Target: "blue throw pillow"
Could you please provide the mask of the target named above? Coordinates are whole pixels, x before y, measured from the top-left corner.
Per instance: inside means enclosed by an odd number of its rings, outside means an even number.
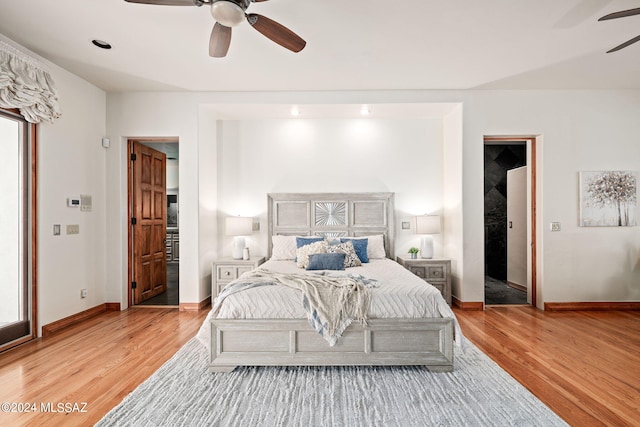
[[[364,238],[360,239],[346,238],[342,238],[339,240],[343,243],[349,241],[351,241],[354,247],[356,253],[358,257],[362,263],[368,263],[369,261],[367,251],[368,243],[368,239]]]
[[[322,237],[298,237],[297,235],[296,240],[296,244],[297,248],[313,243],[324,240],[324,238]]]
[[[346,255],[345,253],[320,253],[318,254],[311,254],[309,257],[309,262],[307,270],[345,270],[344,263]]]

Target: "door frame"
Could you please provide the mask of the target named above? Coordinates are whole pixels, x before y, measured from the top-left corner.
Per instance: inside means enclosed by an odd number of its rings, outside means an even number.
[[[485,135],[483,139],[483,146],[488,142],[493,143],[506,142],[525,142],[528,154],[526,164],[529,168],[530,194],[529,196],[530,204],[527,214],[527,219],[530,226],[530,233],[528,238],[531,249],[531,259],[528,268],[528,276],[531,282],[531,305],[537,308],[538,296],[537,254],[538,250],[537,237],[538,219],[537,214],[538,196],[537,192],[538,146],[540,136],[534,135],[519,135],[515,136],[501,135]]]
[[[132,263],[134,247],[133,246],[133,236],[131,223],[133,215],[132,197],[133,185],[133,166],[130,160],[130,155],[133,143],[159,143],[164,142],[171,143],[175,143],[179,140],[174,137],[139,137],[135,138],[127,138],[127,148],[126,156],[127,168],[127,295],[128,307],[134,306],[133,301],[133,291],[132,287],[133,277],[133,267]],[[137,307],[141,307],[141,305],[134,305]]]

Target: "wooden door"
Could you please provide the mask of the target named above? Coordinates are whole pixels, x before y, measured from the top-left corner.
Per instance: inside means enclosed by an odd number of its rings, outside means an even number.
[[[166,291],[167,284],[166,273],[166,154],[134,141],[131,145],[132,179],[132,217],[131,221],[133,241],[132,280],[133,304],[138,304],[154,296]]]

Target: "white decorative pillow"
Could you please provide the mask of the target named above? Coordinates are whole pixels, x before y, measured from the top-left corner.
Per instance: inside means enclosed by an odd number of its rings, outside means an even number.
[[[296,250],[296,263],[298,267],[306,269],[308,265],[309,261],[309,255],[314,254],[323,253],[327,253],[327,249],[329,245],[326,240],[316,242],[302,246]]]
[[[344,268],[360,266],[361,262],[359,258],[356,253],[355,249],[351,240],[343,243],[328,245],[327,250],[328,253],[345,253]]]
[[[384,237],[381,233],[380,235],[374,235],[365,237],[368,239],[367,254],[369,258],[386,258],[386,253],[384,245]]]
[[[296,257],[296,252],[297,248],[296,241],[296,236],[292,236],[274,235],[272,238],[272,251],[271,260],[294,260]]]

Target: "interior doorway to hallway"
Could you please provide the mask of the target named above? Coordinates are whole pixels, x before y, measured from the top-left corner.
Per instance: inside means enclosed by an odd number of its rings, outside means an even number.
[[[143,146],[145,151],[150,150],[165,157],[162,172],[157,174],[155,181],[162,180],[162,188],[147,197],[153,199],[151,208],[144,210],[136,209],[134,167],[138,159],[130,162],[129,170],[130,182],[129,189],[130,217],[148,216],[149,212],[156,212],[151,216],[162,217],[162,223],[146,224],[155,229],[148,237],[149,250],[140,250],[134,241],[139,231],[135,228],[143,225],[140,219],[136,218],[130,228],[130,248],[129,275],[131,279],[130,304],[145,307],[179,307],[179,272],[180,250],[179,215],[179,146],[177,138],[145,138],[128,141],[130,146],[135,143]],[[138,258],[142,252],[154,252],[153,263],[140,262]],[[148,288],[144,298],[139,296],[141,286]],[[155,284],[164,282],[162,289]],[[141,240],[148,241],[143,236]]]
[[[485,256],[485,305],[516,304],[536,304],[535,269],[535,137],[484,137],[484,202]]]

